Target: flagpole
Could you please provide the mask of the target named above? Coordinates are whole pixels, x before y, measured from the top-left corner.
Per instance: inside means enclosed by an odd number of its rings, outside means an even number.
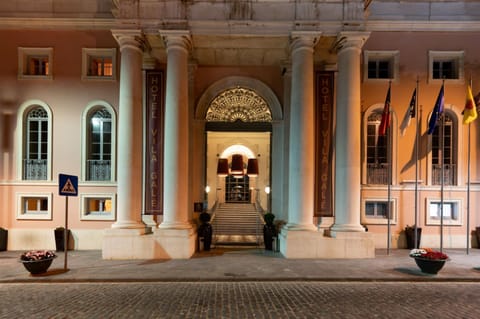
[[[440,252],[443,252],[443,226],[444,218],[443,214],[444,198],[444,125],[445,115],[443,110],[441,114],[440,113],[441,118],[440,137],[440,143],[441,143],[440,147],[441,151],[440,155],[441,175],[441,196],[440,215],[441,213],[440,220]],[[444,89],[444,82],[443,80],[442,86]],[[443,92],[443,96],[445,97],[445,92]]]
[[[391,195],[392,173],[392,169],[391,165],[392,161],[391,140],[391,125],[389,125],[387,132],[387,152],[388,174],[387,197],[387,256],[390,252],[391,230]]]
[[[391,190],[392,172],[391,161],[392,163],[391,144],[391,105],[389,105],[388,122],[389,124],[387,128],[387,158],[388,175],[387,196],[387,255],[391,254],[390,253],[391,229],[391,202],[390,204],[391,196]],[[391,88],[391,81],[389,81],[389,93]],[[391,101],[391,95],[390,98],[389,104]]]
[[[419,248],[418,241],[418,154],[419,132],[418,106],[419,88],[419,79],[417,74],[415,98],[415,107],[414,114],[416,122],[415,145],[415,150],[414,148],[415,156],[415,198],[414,209],[415,213],[414,232],[414,248]]]
[[[466,252],[467,256],[469,254],[470,238],[469,239],[470,233],[470,166],[471,148],[470,144],[471,140],[471,126],[469,122],[468,125],[468,136],[467,157],[467,224],[466,245]],[[472,78],[470,75],[470,89],[472,89]],[[476,107],[475,102],[473,106],[474,107]],[[467,99],[469,98],[468,96]]]
[[[469,253],[469,248],[470,242],[469,238],[470,232],[470,155],[471,149],[470,145],[471,131],[471,126],[469,122],[468,127],[468,136],[467,157],[467,208],[467,223],[466,250],[467,256]]]

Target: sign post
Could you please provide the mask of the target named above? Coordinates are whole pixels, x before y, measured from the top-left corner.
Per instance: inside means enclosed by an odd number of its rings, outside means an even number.
[[[68,196],[78,196],[78,177],[71,175],[59,174],[59,196],[66,196],[65,216],[64,239],[64,270],[67,271],[67,265],[68,243]]]

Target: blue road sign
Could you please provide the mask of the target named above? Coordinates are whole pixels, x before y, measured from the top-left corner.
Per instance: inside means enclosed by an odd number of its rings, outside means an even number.
[[[78,194],[78,177],[76,176],[71,175],[59,174],[59,195],[64,196],[77,196]]]

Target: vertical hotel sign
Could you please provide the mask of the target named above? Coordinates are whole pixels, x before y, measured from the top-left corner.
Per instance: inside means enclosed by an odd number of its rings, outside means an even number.
[[[315,116],[316,136],[316,161],[315,184],[315,216],[333,216],[332,199],[333,201],[332,190],[333,181],[332,178],[332,161],[333,157],[332,146],[333,118],[334,94],[334,72],[316,72]]]
[[[146,70],[146,141],[145,164],[145,214],[150,215],[159,215],[163,214],[163,164],[164,158],[163,154],[164,128],[164,75],[163,71],[153,70]]]

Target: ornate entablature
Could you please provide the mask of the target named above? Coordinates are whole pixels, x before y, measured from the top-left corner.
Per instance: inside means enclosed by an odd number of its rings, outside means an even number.
[[[205,118],[209,122],[234,122],[238,121],[247,122],[272,122],[272,117],[271,112],[265,100],[254,91],[246,88],[237,87],[231,89],[225,90],[214,98],[209,107]]]

